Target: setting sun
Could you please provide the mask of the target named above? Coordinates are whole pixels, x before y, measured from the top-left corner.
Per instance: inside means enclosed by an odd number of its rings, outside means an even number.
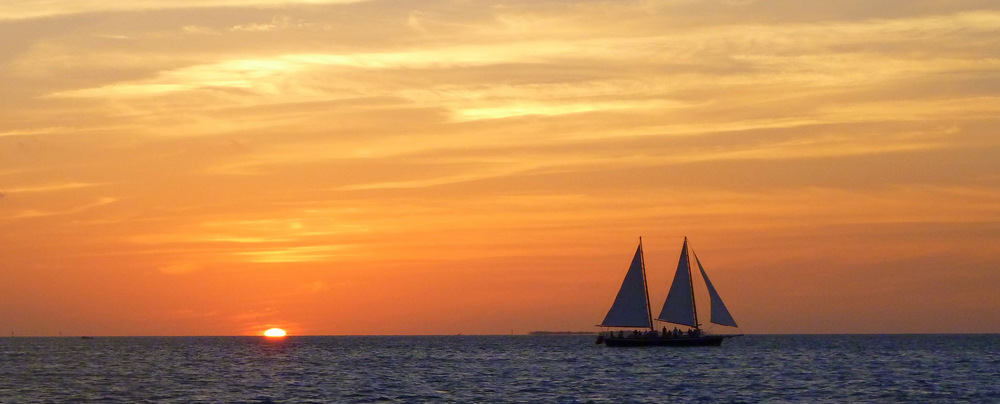
[[[272,328],[270,329],[269,329],[264,332],[264,336],[269,337],[285,337],[286,335],[286,331],[280,328]]]

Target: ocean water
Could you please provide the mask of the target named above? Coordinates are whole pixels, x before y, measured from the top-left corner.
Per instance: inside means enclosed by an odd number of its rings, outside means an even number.
[[[1000,335],[750,335],[726,341],[722,347],[682,348],[611,348],[595,345],[593,336],[558,335],[550,336],[463,336],[289,337],[279,340],[249,337],[0,338],[0,403],[120,402],[241,403],[416,402],[669,402],[1000,402]]]

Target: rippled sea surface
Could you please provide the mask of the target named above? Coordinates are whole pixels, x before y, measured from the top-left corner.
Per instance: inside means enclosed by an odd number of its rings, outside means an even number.
[[[473,336],[289,337],[278,340],[248,337],[0,338],[0,402],[253,402],[656,402],[671,401],[726,402],[791,401],[820,402],[1000,402],[1000,335],[751,335],[725,341],[722,347],[682,348],[611,348],[595,345],[593,336]]]

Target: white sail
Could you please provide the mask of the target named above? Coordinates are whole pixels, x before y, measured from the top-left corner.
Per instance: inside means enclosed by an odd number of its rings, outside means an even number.
[[[649,312],[649,308],[642,257],[642,247],[640,243],[616,298],[601,325],[609,327],[635,327],[652,328]]]
[[[668,322],[695,327],[697,326],[693,295],[692,284],[690,276],[690,264],[688,256],[687,240],[685,239],[682,249],[677,269],[672,283],[662,309],[657,319]]]
[[[710,280],[701,263],[696,254],[692,254],[695,258],[697,264],[707,287],[710,296],[711,318],[711,322],[717,324],[727,326],[738,327],[735,321],[724,304]]]

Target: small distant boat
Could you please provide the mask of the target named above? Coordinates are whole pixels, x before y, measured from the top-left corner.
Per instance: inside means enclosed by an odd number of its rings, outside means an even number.
[[[720,346],[725,339],[740,336],[744,334],[706,334],[698,321],[690,257],[693,256],[703,278],[709,294],[711,313],[711,323],[738,328],[737,324],[722,301],[697,257],[690,248],[685,236],[676,272],[664,304],[656,320],[664,322],[689,327],[684,332],[675,327],[669,331],[665,325],[660,332],[655,329],[650,307],[646,280],[641,237],[637,250],[616,298],[600,326],[608,328],[633,328],[631,331],[607,331],[599,333],[596,343],[612,347],[665,346]]]

